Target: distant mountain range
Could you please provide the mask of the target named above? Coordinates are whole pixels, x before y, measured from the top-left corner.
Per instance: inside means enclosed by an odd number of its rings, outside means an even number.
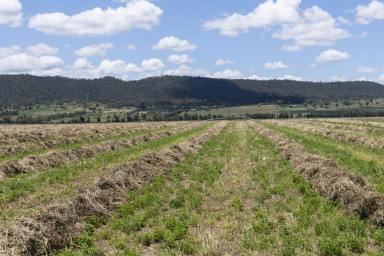
[[[179,107],[188,106],[207,106],[211,105],[228,106],[244,105],[275,102],[290,103],[302,103],[307,100],[340,99],[357,99],[384,98],[384,86],[377,83],[364,81],[346,82],[333,82],[327,83],[281,80],[269,80],[265,81],[255,80],[240,80],[218,79],[195,77],[184,77],[168,76],[148,78],[136,81],[125,81],[110,77],[99,79],[72,79],[60,77],[41,77],[29,75],[0,75],[0,107],[19,106],[48,103],[97,101],[114,107],[131,106],[175,106]]]

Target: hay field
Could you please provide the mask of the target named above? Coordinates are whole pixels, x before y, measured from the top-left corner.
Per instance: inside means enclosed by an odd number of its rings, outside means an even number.
[[[95,255],[333,255],[384,255],[384,118],[357,119],[315,119],[248,121],[189,122],[111,124],[11,126],[0,126],[0,255],[58,255],[62,256]]]

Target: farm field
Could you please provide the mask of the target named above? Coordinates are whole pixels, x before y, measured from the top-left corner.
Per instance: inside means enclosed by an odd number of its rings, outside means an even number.
[[[30,125],[0,126],[0,255],[58,255],[62,256],[99,255],[361,255],[384,255],[384,118],[355,118],[351,119],[297,119],[289,120],[131,123],[126,124]]]

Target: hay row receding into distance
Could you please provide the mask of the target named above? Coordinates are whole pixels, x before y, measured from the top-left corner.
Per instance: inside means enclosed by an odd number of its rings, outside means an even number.
[[[219,123],[201,135],[159,151],[159,152],[149,154],[132,163],[123,165],[105,170],[106,176],[99,179],[93,187],[87,190],[79,192],[66,202],[55,202],[50,204],[38,214],[29,218],[24,218],[16,220],[7,230],[3,230],[0,239],[0,255],[47,255],[64,248],[70,244],[73,238],[80,234],[84,231],[85,219],[90,216],[102,216],[107,214],[123,202],[127,200],[127,190],[132,190],[137,189],[149,182],[156,176],[167,171],[176,164],[184,160],[186,155],[197,152],[201,145],[212,137],[218,134],[226,123]]]
[[[146,123],[132,123],[120,124],[95,124],[73,125],[43,125],[7,126],[0,126],[0,154],[7,155],[11,155],[20,152],[54,148],[61,145],[66,145],[86,141],[99,140],[107,137],[125,135],[137,131],[145,129],[156,129],[174,125],[176,123],[156,123],[152,124]]]
[[[105,152],[128,148],[147,142],[153,141],[166,136],[170,136],[200,124],[196,123],[193,123],[188,126],[184,126],[173,128],[167,131],[155,132],[152,134],[141,136],[121,141],[112,141],[98,145],[85,146],[77,149],[61,151],[56,151],[37,156],[31,156],[18,160],[13,160],[0,164],[0,181],[11,175],[22,173],[30,172],[43,169],[56,167],[62,165],[92,157]]]
[[[360,133],[361,134],[351,134],[345,131],[329,129],[313,125],[307,123],[303,123],[299,121],[268,121],[268,123],[275,124],[279,126],[290,128],[297,129],[301,131],[313,133],[318,134],[329,137],[335,139],[339,141],[343,141],[356,143],[367,146],[371,148],[384,149],[384,139],[378,139],[369,138]]]
[[[341,205],[346,210],[351,213],[358,215],[362,219],[371,219],[377,226],[384,226],[384,196],[374,191],[368,183],[361,177],[348,172],[337,165],[335,161],[307,152],[303,146],[290,140],[283,135],[274,132],[260,124],[254,124],[258,132],[270,140],[281,152],[284,157],[289,160],[295,169],[312,184],[313,187],[323,196]]]

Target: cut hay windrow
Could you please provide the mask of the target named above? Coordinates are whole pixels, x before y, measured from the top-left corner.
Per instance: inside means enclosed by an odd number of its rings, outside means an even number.
[[[0,255],[48,255],[71,244],[72,239],[81,234],[84,230],[87,217],[94,216],[104,216],[108,214],[123,202],[127,201],[127,191],[137,189],[149,182],[156,176],[169,170],[173,166],[185,159],[186,155],[192,154],[197,152],[203,143],[219,133],[226,123],[220,123],[208,129],[204,134],[172,146],[155,153],[151,153],[142,157],[138,160],[132,163],[114,167],[104,171],[108,174],[101,178],[90,188],[84,191],[80,191],[64,202],[52,202],[38,213],[28,218],[22,218],[17,220],[5,230],[2,230],[0,238]]]
[[[377,120],[378,121],[374,121],[371,119],[363,119],[365,120],[359,119],[354,119],[344,118],[342,119],[320,119],[321,121],[325,121],[331,123],[338,123],[348,125],[353,125],[358,126],[375,128],[382,129],[384,128],[384,122]],[[382,119],[380,119],[380,120],[384,120]]]
[[[100,140],[108,137],[125,135],[136,131],[152,129],[157,129],[175,125],[175,123],[155,123],[151,124],[147,123],[128,123],[126,124],[94,124],[72,125],[67,125],[63,124],[59,125],[36,125],[14,126],[0,126],[0,155],[10,155],[21,152],[32,151],[55,148],[55,147],[88,141]]]
[[[298,122],[305,124],[318,126],[323,127],[329,129],[340,130],[349,132],[353,131],[354,132],[375,133],[383,133],[384,129],[382,128],[377,128],[366,126],[357,126],[357,125],[341,123],[329,122],[325,120],[301,120]]]
[[[30,172],[50,168],[56,167],[95,156],[102,153],[112,151],[128,148],[147,142],[153,141],[165,136],[170,136],[175,132],[179,132],[200,124],[196,123],[192,123],[188,126],[171,128],[167,131],[154,132],[150,134],[136,137],[120,141],[112,141],[97,145],[85,146],[77,149],[61,151],[56,151],[37,156],[31,156],[18,160],[13,160],[0,164],[0,181],[11,175]]]
[[[336,130],[323,127],[320,127],[306,123],[303,123],[299,121],[267,121],[270,123],[289,128],[297,129],[301,131],[308,132],[325,136],[335,139],[339,141],[343,141],[356,143],[372,148],[380,149],[384,149],[384,139],[376,138],[369,138],[360,133],[358,134],[353,134],[346,131]]]
[[[307,152],[303,146],[290,140],[283,135],[276,133],[260,124],[255,124],[256,129],[281,151],[282,155],[286,158],[301,175],[306,178],[319,193],[330,200],[341,205],[346,210],[351,213],[358,215],[362,219],[367,219],[372,220],[377,226],[384,226],[384,196],[374,191],[370,185],[361,177],[351,173],[338,166],[335,161]]]

